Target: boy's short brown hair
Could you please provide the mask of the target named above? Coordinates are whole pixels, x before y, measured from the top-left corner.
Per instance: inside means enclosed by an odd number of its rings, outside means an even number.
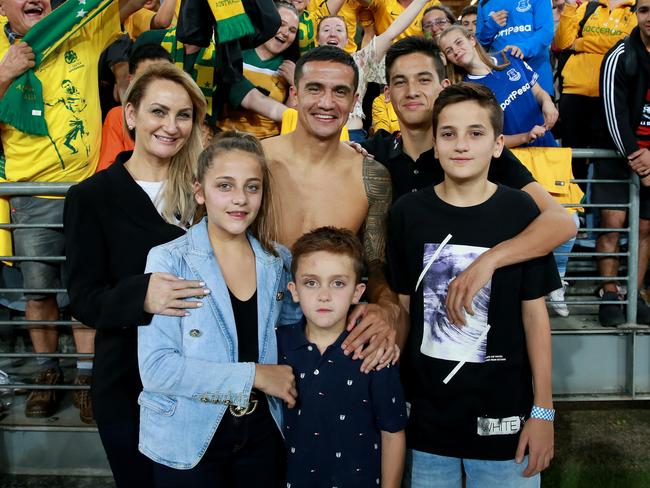
[[[323,251],[349,257],[353,263],[357,283],[361,282],[364,271],[363,247],[359,239],[350,230],[328,226],[315,229],[301,236],[295,243],[292,248],[293,259],[291,268],[292,274],[295,279],[300,259],[305,256],[319,251]]]
[[[492,90],[485,86],[476,83],[468,82],[461,82],[447,87],[441,91],[434,104],[432,117],[434,138],[437,132],[439,116],[442,110],[448,106],[466,101],[475,101],[483,108],[487,109],[489,113],[489,118],[494,134],[495,138],[503,133],[503,111]]]

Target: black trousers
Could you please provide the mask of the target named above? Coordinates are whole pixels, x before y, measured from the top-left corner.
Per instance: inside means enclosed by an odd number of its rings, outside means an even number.
[[[602,148],[609,149],[614,147],[606,125],[604,112],[600,97],[590,97],[573,94],[562,94],[559,103],[559,110],[561,122],[562,147],[581,148]],[[588,167],[584,159],[575,159],[573,163],[573,174],[576,179],[587,179]],[[585,184],[580,184],[584,191]]]
[[[265,399],[252,414],[240,417],[235,417],[226,411],[209,446],[201,460],[194,468],[186,470],[175,469],[154,462],[155,487],[160,488],[176,488],[180,487],[203,488],[248,488],[252,487],[279,488],[284,484],[286,460],[284,444],[280,432],[271,415]]]
[[[100,437],[110,465],[117,488],[154,488],[153,467],[155,463],[138,451],[139,432],[139,415],[135,414],[125,415],[118,421],[104,421],[96,419]]]

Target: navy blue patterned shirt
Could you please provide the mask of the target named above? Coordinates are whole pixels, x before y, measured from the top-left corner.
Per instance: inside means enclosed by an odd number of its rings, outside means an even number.
[[[381,431],[397,432],[405,428],[407,421],[406,408],[397,366],[365,374],[360,371],[361,362],[344,355],[340,346],[347,335],[347,330],[321,355],[316,345],[309,342],[304,335],[304,323],[278,328],[278,342],[280,363],[292,366],[298,388],[298,400],[295,409],[284,409],[284,431],[287,448],[287,488],[349,488],[375,487],[380,485],[381,462]]]

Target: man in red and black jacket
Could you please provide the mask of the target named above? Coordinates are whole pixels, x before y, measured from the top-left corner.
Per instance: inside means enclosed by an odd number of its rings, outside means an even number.
[[[631,171],[636,171],[643,184],[640,193],[640,227],[638,284],[640,289],[643,283],[650,253],[650,163],[650,53],[650,0],[639,0],[636,13],[639,24],[627,38],[618,42],[607,54],[602,64],[600,86],[606,124],[615,146],[627,159],[627,164],[620,161],[595,161],[594,166],[594,178],[628,180]],[[629,196],[627,184],[595,184],[592,190],[592,203],[607,204],[627,203]],[[602,277],[612,277],[612,281],[603,282],[603,302],[619,301],[619,289],[616,279],[619,264],[617,257],[606,257],[599,260],[599,269]],[[615,326],[626,322],[622,306],[611,304],[600,304],[599,317],[602,326]],[[601,227],[623,228],[626,218],[626,211],[619,208],[605,208],[601,210]],[[597,252],[617,252],[619,232],[604,233],[598,238]],[[637,300],[637,323],[650,324],[650,309],[640,297],[629,297]]]

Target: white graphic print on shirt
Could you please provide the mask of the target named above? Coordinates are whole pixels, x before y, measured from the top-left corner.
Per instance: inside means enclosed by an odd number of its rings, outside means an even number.
[[[439,359],[477,363],[485,363],[487,346],[488,312],[490,300],[491,281],[479,291],[472,303],[474,315],[466,315],[466,326],[458,327],[450,322],[446,310],[445,303],[450,282],[489,248],[483,247],[447,244],[425,274],[423,291],[424,305],[424,332],[420,350],[425,355]],[[440,245],[427,243],[424,250],[423,264],[425,267]]]

